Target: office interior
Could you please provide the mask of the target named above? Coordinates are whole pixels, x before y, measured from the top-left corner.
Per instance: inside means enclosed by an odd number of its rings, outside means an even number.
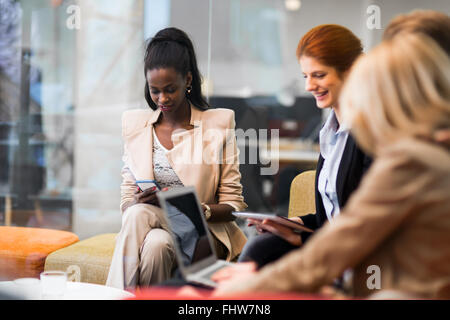
[[[395,15],[417,9],[431,9],[450,14],[450,3],[445,0],[193,0],[0,0],[1,9],[0,70],[0,225],[68,230],[82,239],[103,233],[119,232],[121,226],[120,191],[123,146],[121,136],[121,115],[125,110],[148,107],[144,99],[143,58],[146,40],[164,27],[173,26],[186,31],[193,41],[203,79],[203,91],[212,108],[228,108],[234,110],[237,128],[249,134],[238,141],[244,197],[249,211],[272,212],[287,215],[290,182],[301,171],[314,169],[319,154],[318,133],[327,114],[316,107],[314,98],[304,89],[304,81],[295,54],[297,44],[302,35],[314,26],[325,23],[335,23],[348,27],[361,39],[366,52],[379,43],[385,26]],[[275,162],[279,166],[275,173],[261,174],[263,169]],[[242,220],[240,224],[250,236],[252,232]],[[250,154],[257,154],[256,161],[250,159]]]

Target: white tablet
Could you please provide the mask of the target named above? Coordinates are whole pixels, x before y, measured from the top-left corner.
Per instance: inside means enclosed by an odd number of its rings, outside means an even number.
[[[315,232],[311,229],[306,227],[302,224],[282,216],[278,216],[275,214],[268,213],[246,212],[233,212],[233,213],[236,217],[245,218],[249,218],[257,220],[261,220],[268,219],[280,224],[291,228],[296,230],[308,232]]]

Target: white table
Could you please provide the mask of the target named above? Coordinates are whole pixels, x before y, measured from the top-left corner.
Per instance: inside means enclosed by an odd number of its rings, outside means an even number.
[[[67,288],[62,300],[118,300],[135,297],[134,295],[126,291],[102,285],[78,282],[67,282]],[[14,298],[28,300],[42,300],[40,280],[36,279],[36,282],[25,285],[18,284],[13,281],[0,281],[0,293],[13,296]]]
[[[309,164],[313,164],[317,163],[320,154],[318,145],[310,141],[303,140],[296,138],[297,139],[287,138],[280,138],[278,143],[260,143],[260,155],[261,163],[275,162],[284,163]]]

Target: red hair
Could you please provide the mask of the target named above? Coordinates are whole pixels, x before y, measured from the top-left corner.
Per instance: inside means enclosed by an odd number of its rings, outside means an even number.
[[[333,24],[323,24],[315,27],[305,34],[299,42],[296,52],[297,59],[300,59],[303,55],[317,59],[322,64],[335,68],[340,74],[350,69],[350,67],[363,50],[361,42],[350,30],[342,26]]]

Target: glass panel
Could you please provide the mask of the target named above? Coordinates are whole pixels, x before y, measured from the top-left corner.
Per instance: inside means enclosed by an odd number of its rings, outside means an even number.
[[[64,25],[66,18],[64,14],[71,1],[59,6],[48,1],[24,1],[20,2],[1,0],[1,15],[2,41],[0,51],[2,56],[1,83],[2,160],[2,167],[1,192],[5,204],[11,200],[12,210],[5,210],[4,219],[8,224],[39,227],[54,227],[60,229],[70,230],[72,209],[71,190],[73,183],[73,66],[75,38]],[[46,212],[46,220],[42,212]]]
[[[242,180],[246,201],[252,210],[287,212],[290,180],[301,170],[314,168],[318,153],[316,143],[323,115],[305,90],[300,68],[295,57],[296,46],[301,36],[311,28],[321,23],[337,23],[348,27],[361,39],[367,50],[380,42],[384,28],[395,15],[419,8],[427,8],[450,13],[449,3],[445,0],[424,1],[350,0],[298,0],[94,0],[0,0],[0,223],[21,226],[47,227],[74,231],[81,239],[104,232],[119,232],[122,217],[119,211],[122,158],[121,115],[126,109],[147,108],[143,92],[144,85],[143,58],[146,40],[163,27],[174,26],[185,30],[194,42],[207,96],[212,106],[234,109],[237,128],[241,130],[239,140]],[[373,5],[380,7],[380,28],[369,28],[367,8]],[[273,156],[263,142],[270,142],[270,136],[280,154]],[[280,166],[266,174],[261,171],[275,162]]]

